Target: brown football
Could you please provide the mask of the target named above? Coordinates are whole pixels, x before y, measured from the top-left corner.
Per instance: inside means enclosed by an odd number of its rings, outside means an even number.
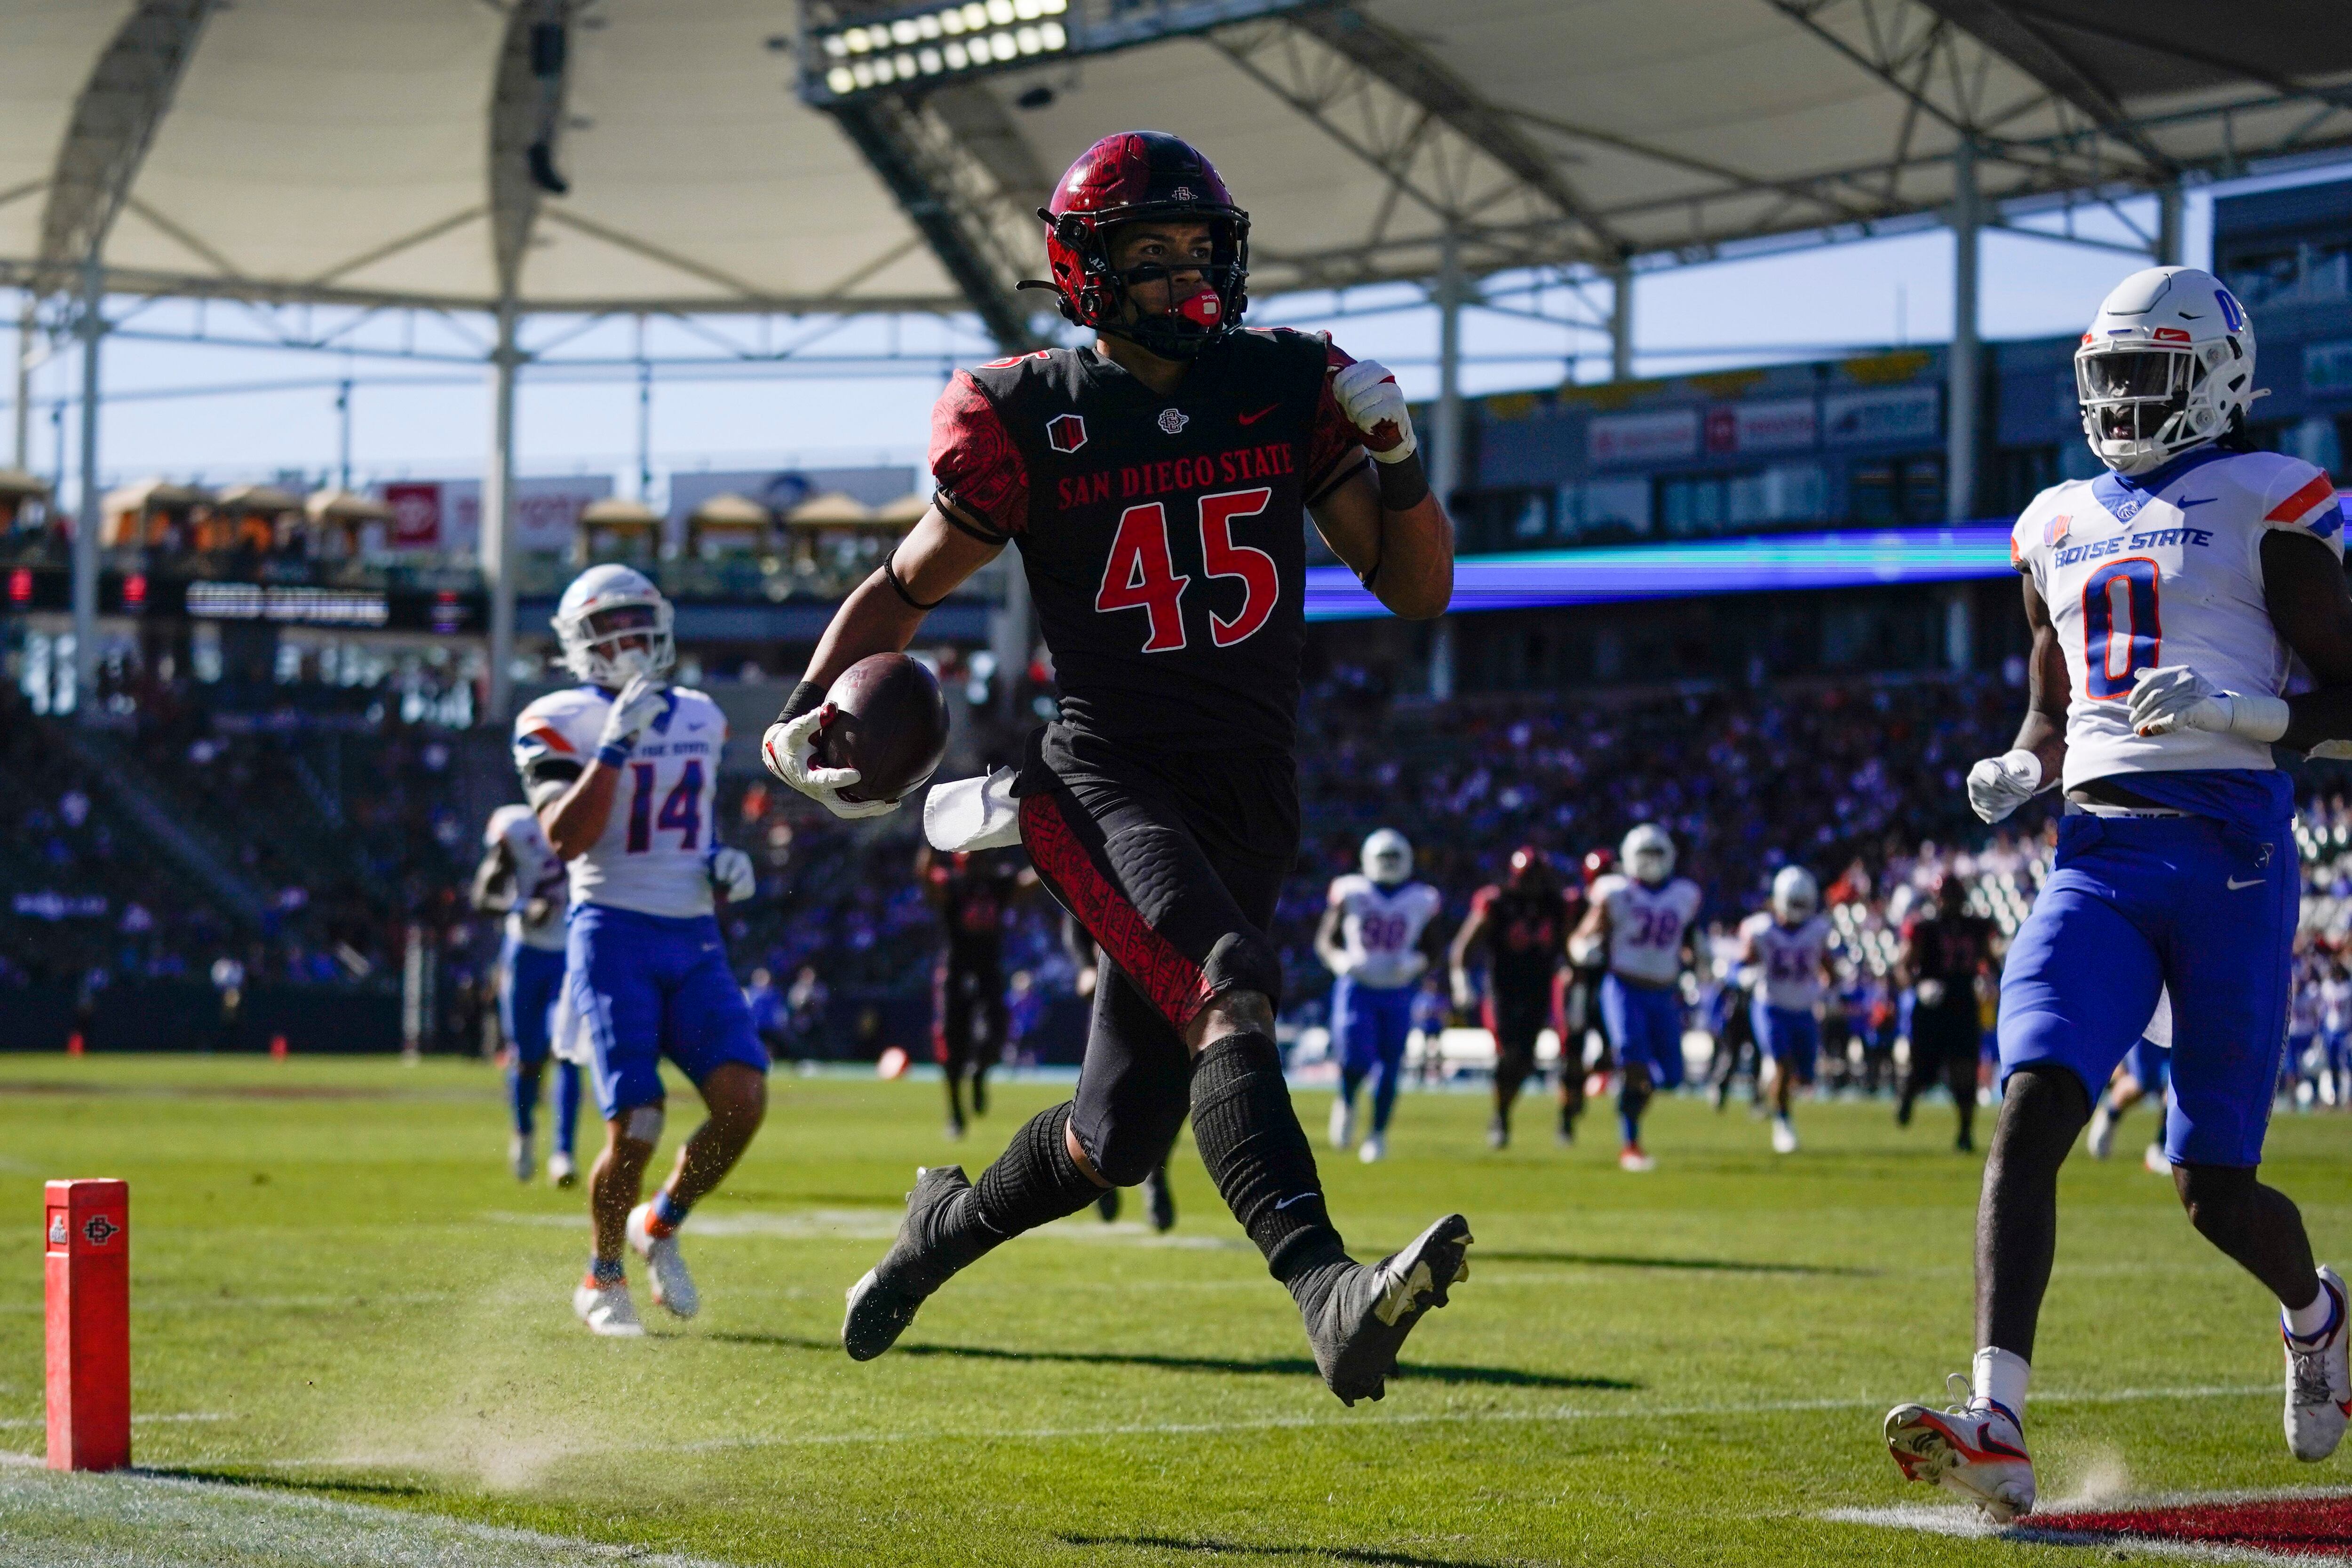
[[[902,654],[884,653],[864,658],[839,675],[824,699],[835,714],[822,729],[814,761],[824,766],[856,768],[862,779],[841,792],[842,798],[854,801],[897,800],[928,782],[940,764],[950,732],[948,710],[938,679],[923,664]]]

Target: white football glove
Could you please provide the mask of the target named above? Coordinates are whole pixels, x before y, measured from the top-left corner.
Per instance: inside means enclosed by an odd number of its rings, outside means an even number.
[[[757,880],[755,868],[748,854],[740,849],[729,847],[713,847],[709,858],[709,874],[715,888],[725,895],[730,903],[740,903],[751,898],[756,891]]]
[[[2274,696],[2222,692],[2186,665],[2140,670],[2129,698],[2129,719],[2137,735],[2158,736],[2188,731],[2238,733],[2263,742],[2277,741],[2285,731],[2289,713],[2284,700]]]
[[[1454,1006],[1465,1012],[1474,1010],[1477,1001],[1476,993],[1467,973],[1457,969],[1451,974],[1451,994]]]
[[[625,757],[646,728],[658,717],[669,697],[666,686],[642,673],[632,677],[610,708],[597,744],[597,756],[614,765]]]
[[[1360,360],[1338,371],[1331,381],[1335,400],[1361,434],[1363,444],[1377,461],[1390,465],[1402,460],[1416,452],[1417,441],[1404,396],[1391,372],[1376,361]]]
[[[1989,825],[2004,820],[2042,787],[2042,770],[2039,758],[2032,752],[2019,748],[1999,757],[1979,760],[1968,774],[1966,788],[1971,809]]]
[[[814,766],[814,754],[824,726],[835,713],[831,704],[824,704],[790,721],[772,725],[763,737],[762,756],[769,772],[795,790],[819,802],[839,818],[855,819],[884,815],[898,808],[897,801],[851,801],[841,798],[838,791],[856,784],[862,776],[857,769]]]

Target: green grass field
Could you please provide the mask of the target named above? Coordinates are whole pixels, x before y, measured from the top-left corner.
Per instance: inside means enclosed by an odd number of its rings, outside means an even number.
[[[1188,1145],[1174,1163],[1182,1218],[1169,1238],[1084,1215],[1001,1249],[933,1300],[897,1352],[861,1367],[836,1347],[843,1291],[885,1247],[915,1165],[960,1158],[974,1173],[1021,1120],[1066,1089],[1013,1083],[972,1142],[942,1144],[936,1083],[779,1078],[769,1129],[685,1235],[707,1301],[691,1325],[656,1319],[644,1342],[596,1342],[572,1322],[567,1299],[585,1253],[583,1199],[506,1176],[498,1079],[480,1064],[0,1058],[0,1183],[15,1216],[0,1272],[0,1450],[41,1450],[40,1179],[120,1175],[132,1184],[138,1477],[99,1479],[0,1466],[0,1563],[176,1564],[671,1563],[1400,1564],[2112,1561],[2114,1552],[1944,1538],[1822,1518],[1828,1510],[1933,1500],[1900,1480],[1876,1436],[1885,1405],[1934,1394],[1969,1355],[1969,1233],[1979,1163],[1949,1152],[1949,1111],[1931,1105],[1906,1135],[1878,1104],[1805,1107],[1803,1154],[1776,1160],[1758,1122],[1684,1100],[1653,1115],[1654,1176],[1621,1175],[1604,1118],[1572,1152],[1552,1147],[1541,1107],[1528,1106],[1520,1147],[1486,1152],[1479,1097],[1409,1094],[1385,1165],[1325,1156],[1332,1208],[1359,1257],[1374,1258],[1457,1206],[1474,1222],[1473,1277],[1416,1333],[1385,1403],[1343,1409],[1316,1380],[1293,1308],[1221,1206]],[[2288,1458],[2278,1432],[2278,1343],[2263,1298],[2188,1230],[2166,1184],[2138,1169],[2143,1110],[2113,1163],[2071,1163],[2030,1427],[2046,1499],[2352,1481],[2352,1455],[2315,1469]],[[2282,1117],[2268,1169],[2302,1204],[2323,1256],[2352,1256],[2352,1121]],[[1303,1120],[1319,1130],[1327,1096],[1301,1090]]]

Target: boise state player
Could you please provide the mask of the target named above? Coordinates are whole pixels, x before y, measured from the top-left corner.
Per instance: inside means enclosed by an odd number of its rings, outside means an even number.
[[[1126,132],[1098,141],[1057,181],[1043,217],[1052,287],[1067,319],[1097,333],[1087,347],[1045,350],[956,374],[933,412],[935,503],[876,575],[848,596],[764,745],[772,772],[838,812],[891,807],[841,800],[848,772],[812,766],[828,684],[860,657],[906,647],[929,606],[1014,543],[1060,686],[1058,716],[1030,738],[1006,817],[1055,898],[1080,919],[1108,958],[1075,1100],[1034,1118],[973,1186],[955,1166],[919,1175],[897,1244],[851,1291],[843,1343],[856,1360],[881,1354],[950,1276],[1009,1237],[1088,1206],[1103,1187],[1138,1183],[1164,1159],[1189,1109],[1196,1147],[1220,1192],[1297,1303],[1325,1382],[1344,1401],[1380,1396],[1404,1337],[1463,1273],[1467,1222],[1448,1215],[1379,1265],[1357,1264],[1330,1222],[1311,1150],[1290,1100],[1273,1033],[1283,965],[1268,932],[1300,831],[1295,757],[1303,640],[1306,518],[1389,609],[1416,618],[1441,614],[1452,595],[1452,526],[1422,470],[1403,396],[1386,370],[1301,332],[1243,331],[1250,221],[1200,151],[1162,132]],[[984,826],[941,848],[1001,841]]]
[[[1368,1078],[1372,1081],[1371,1130],[1359,1151],[1360,1163],[1374,1163],[1385,1156],[1385,1136],[1401,1085],[1403,1059],[1420,976],[1429,965],[1421,938],[1443,905],[1437,889],[1412,879],[1412,850],[1403,835],[1383,827],[1368,836],[1360,848],[1360,872],[1334,879],[1314,943],[1318,955],[1336,977],[1330,1002],[1331,1034],[1339,1046],[1341,1077],[1328,1127],[1332,1148],[1345,1150],[1353,1137],[1355,1097]]]
[[[1755,973],[1749,1017],[1762,1058],[1774,1064],[1772,1146],[1777,1153],[1790,1154],[1799,1149],[1790,1114],[1793,1088],[1813,1082],[1821,1037],[1819,1010],[1832,973],[1828,954],[1832,932],[1828,920],[1819,912],[1820,889],[1811,871],[1789,865],[1775,874],[1768,910],[1752,915],[1740,926],[1738,963]]]
[[[2116,1129],[2125,1112],[2144,1099],[2154,1099],[2158,1123],[2143,1155],[2143,1166],[2152,1173],[2170,1176],[2173,1168],[2165,1150],[2165,1121],[2168,1087],[2172,1022],[2168,994],[2159,994],[2158,1008],[2137,1042],[2126,1053],[2095,1106],[2085,1143],[2094,1159],[2105,1160],[2111,1155]]]
[[[1590,889],[1591,907],[1571,942],[1571,952],[1604,952],[1607,969],[1600,992],[1608,1035],[1618,1051],[1622,1075],[1618,1108],[1622,1138],[1619,1166],[1629,1173],[1647,1173],[1655,1165],[1640,1142],[1640,1120],[1654,1089],[1678,1088],[1685,1075],[1680,976],[1689,962],[1693,928],[1703,897],[1696,882],[1673,876],[1676,851],[1669,835],[1656,824],[1643,822],[1628,832],[1619,847],[1623,872],[1601,876]]]
[[[531,1145],[541,1080],[551,1054],[552,1021],[565,971],[568,873],[529,806],[509,804],[495,810],[484,830],[486,851],[474,878],[470,902],[477,910],[506,916],[495,978],[501,1031],[506,1042],[510,1111],[509,1163],[518,1180],[529,1181],[535,1171]],[[548,1174],[555,1185],[571,1186],[576,1178],[572,1142],[581,1097],[581,1073],[575,1061],[558,1059]]]
[[[566,984],[571,1012],[588,1046],[607,1138],[590,1176],[594,1243],[589,1272],[573,1294],[574,1312],[598,1335],[643,1334],[625,1279],[625,1247],[646,1258],[656,1302],[682,1319],[698,1310],[698,1295],[675,1238],[693,1205],[718,1185],[764,1119],[768,1059],[726,959],[713,903],[714,883],[739,902],[756,886],[749,857],[716,843],[715,795],[727,721],[708,695],[661,681],[674,660],[670,605],[646,576],[623,565],[592,566],[565,590],[553,620],[567,665],[584,684],[536,700],[514,721],[515,761],[549,841],[568,866],[572,900]],[[644,1174],[662,1131],[666,1095],[657,1063],[666,1055],[698,1086],[709,1116],[681,1147],[674,1173],[650,1204],[640,1204]]]
[[[2053,783],[2065,796],[2053,871],[2008,951],[1998,1042],[2006,1089],[1986,1169],[1978,1221],[1977,1346],[1969,1402],[1954,1411],[1897,1406],[1884,1431],[1906,1475],[1958,1489],[1999,1521],[2032,1510],[2036,1486],[2021,1428],[2037,1319],[2053,1260],[2057,1173],[2103,1085],[2168,992],[2174,1035],[2166,1142],[2179,1194],[2197,1231],[2256,1277],[2281,1305],[2285,1348],[2284,1435],[2296,1458],[2315,1461],[2335,1451],[2352,1407],[2344,1283],[2315,1265],[2297,1207],[2257,1174],[2277,1079],[2300,888],[2289,779],[2273,765],[2272,743],[2306,752],[2352,731],[2352,603],[2342,571],[2341,514],[2330,479],[2308,463],[2247,447],[2243,417],[2254,393],[2254,332],[2237,300],[2203,270],[2163,267],[2131,275],[2106,298],[2074,356],[2085,433],[2109,474],[2046,489],[2026,508],[2011,536],[2033,640],[2028,713],[2011,752],[1978,763],[1967,781],[1972,807],[1993,823]],[[2289,697],[2299,659],[2319,689]]]
[[[1570,898],[1562,891],[1549,858],[1533,845],[1523,845],[1511,853],[1504,882],[1479,888],[1449,948],[1452,997],[1457,1008],[1479,1007],[1482,1022],[1494,1039],[1496,1054],[1493,1112],[1486,1138],[1490,1148],[1499,1151],[1509,1145],[1511,1112],[1520,1088],[1536,1072],[1538,1037],[1548,1023],[1556,1026],[1560,1043],[1559,1142],[1570,1144],[1583,1103],[1581,1038],[1567,1016],[1580,998],[1562,996],[1560,963],[1572,924]],[[1483,948],[1487,957],[1483,998],[1470,977],[1471,957]]]

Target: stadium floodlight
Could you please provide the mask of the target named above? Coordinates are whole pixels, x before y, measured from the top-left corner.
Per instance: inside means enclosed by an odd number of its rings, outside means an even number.
[[[930,5],[845,16],[838,2],[803,0],[800,93],[803,100],[821,108],[870,94],[917,92],[940,82],[1109,52],[1318,4],[1325,0],[1160,0],[1150,5],[1107,4],[1105,0],[934,0]]]

